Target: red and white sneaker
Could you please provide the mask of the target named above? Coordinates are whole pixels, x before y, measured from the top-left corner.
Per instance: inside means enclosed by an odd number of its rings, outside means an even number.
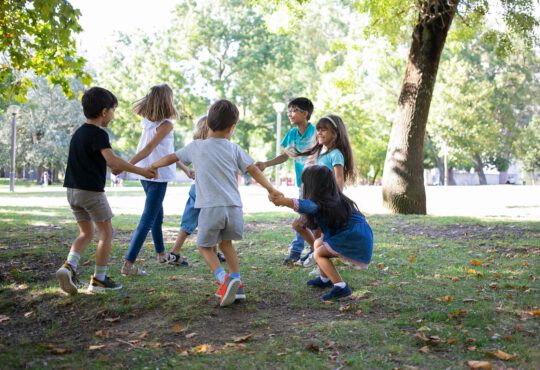
[[[231,277],[227,274],[224,281],[220,286],[216,294],[220,299],[220,306],[222,307],[227,306],[231,304],[235,301],[237,292],[239,287],[241,283],[240,279]]]

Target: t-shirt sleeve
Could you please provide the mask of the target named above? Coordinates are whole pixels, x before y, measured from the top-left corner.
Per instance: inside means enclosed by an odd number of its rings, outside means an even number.
[[[332,167],[333,167],[337,165],[344,166],[344,157],[342,153],[339,149],[337,149],[330,153],[333,156],[331,157]]]
[[[254,159],[249,156],[241,147],[235,144],[234,143],[234,147],[236,152],[237,165],[239,170],[243,173],[247,172],[247,168],[255,163]]]
[[[176,151],[175,154],[178,160],[185,164],[186,165],[190,165],[192,162],[192,154],[193,148],[194,146],[192,142],[185,147]]]
[[[281,147],[284,148],[288,148],[290,146],[291,140],[291,131],[288,131],[287,133],[281,142]]]
[[[98,134],[94,137],[93,143],[93,147],[94,151],[98,151],[98,152],[104,149],[108,149],[111,148],[109,137],[106,131],[100,129]]]
[[[318,205],[314,202],[309,200],[303,199],[294,199],[293,202],[294,206],[294,210],[298,212],[298,213],[307,214],[316,214],[318,210]]]

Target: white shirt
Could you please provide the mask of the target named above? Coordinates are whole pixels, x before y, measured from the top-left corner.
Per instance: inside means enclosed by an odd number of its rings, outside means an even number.
[[[173,130],[171,130],[152,151],[148,156],[134,165],[145,168],[149,166],[156,161],[167,155],[174,153],[174,137]],[[141,126],[143,130],[137,149],[138,153],[153,139],[156,134],[157,128],[163,123],[167,121],[172,122],[172,119],[165,119],[159,122],[153,122],[145,118],[143,118],[141,122]],[[164,182],[174,181],[176,178],[176,166],[173,162],[173,164],[158,169],[158,179],[148,179],[139,175],[134,175],[133,178],[149,181]]]

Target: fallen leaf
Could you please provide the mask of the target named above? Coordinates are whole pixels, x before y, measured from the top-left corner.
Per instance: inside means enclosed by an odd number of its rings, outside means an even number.
[[[420,352],[427,353],[429,352],[429,347],[427,346],[423,346],[425,347],[421,347],[419,350]]]
[[[458,277],[452,277],[451,280],[452,282],[456,282],[460,281],[460,278]]]
[[[447,342],[449,344],[453,344],[457,342],[457,338],[453,337],[452,337],[448,339]]]
[[[90,260],[86,260],[83,264],[82,262],[82,266],[88,266],[93,263],[92,262],[91,260]]]
[[[498,283],[497,282],[493,282],[489,284],[489,287],[493,289],[498,289],[499,287]]]
[[[416,256],[409,256],[408,259],[409,262],[412,263],[414,262],[416,258],[414,257]]]
[[[99,337],[107,337],[107,332],[104,330],[99,330],[95,332],[95,335]]]
[[[28,311],[30,312],[26,312],[24,315],[25,318],[29,318],[33,316],[34,316],[34,311]]]
[[[471,303],[476,302],[476,299],[468,298],[466,298],[461,301],[464,303]]]
[[[6,315],[0,315],[0,323],[9,321],[10,319],[10,317]]]
[[[353,311],[357,309],[357,305],[353,303],[347,303],[349,304],[342,305],[339,307],[339,311],[342,312],[348,312]]]
[[[380,270],[384,268],[385,267],[384,263],[380,262],[382,263],[378,263],[377,266],[377,268]]]
[[[189,356],[189,352],[186,350],[184,350],[180,348],[178,348],[177,351],[181,356],[187,356],[185,357]]]
[[[468,346],[467,349],[469,351],[475,351],[477,347],[475,346]]]
[[[234,337],[232,338],[235,343],[242,343],[248,341],[253,335],[252,333],[244,336]]]
[[[98,350],[106,347],[104,346],[106,345],[90,345],[88,349],[91,350]]]
[[[183,330],[182,329],[180,324],[176,324],[172,327],[172,331],[175,333],[179,333]]]
[[[436,301],[441,302],[451,302],[453,300],[453,296],[452,295],[448,295],[443,297],[437,298],[435,298]]]
[[[321,349],[317,344],[313,343],[310,343],[305,346],[306,350],[311,351],[309,352],[317,353],[321,351]]]
[[[467,314],[467,311],[465,310],[460,309],[460,310],[449,313],[448,316],[450,318],[457,318],[461,316],[463,316]]]
[[[482,261],[477,259],[473,259],[472,261],[471,259],[471,264],[474,266],[480,266],[484,263]]]
[[[492,364],[486,361],[468,361],[467,364],[470,367],[468,368],[474,369],[491,370],[492,368]]]
[[[106,318],[104,320],[110,323],[118,322],[120,320],[120,316],[116,316],[118,317]]]
[[[147,337],[148,336],[148,332],[147,331],[143,331],[138,337],[139,339],[143,339]]]
[[[193,333],[186,334],[185,338],[186,337],[188,339],[190,339],[196,336],[198,334],[195,332],[191,332]]]
[[[211,348],[209,345],[205,344],[201,344],[193,348],[192,352],[199,353],[207,353],[209,352]]]
[[[56,347],[53,345],[48,345],[48,347],[53,354],[61,355],[66,354],[72,351],[69,349]]]
[[[540,316],[540,308],[537,309],[532,311],[528,311],[527,314],[531,316]],[[1,318],[0,321],[1,323]]]
[[[145,261],[145,259],[143,258],[137,258],[136,261],[136,263],[140,263]]]
[[[504,361],[508,361],[512,359],[514,356],[511,355],[500,350],[497,350],[493,355],[499,359]]]

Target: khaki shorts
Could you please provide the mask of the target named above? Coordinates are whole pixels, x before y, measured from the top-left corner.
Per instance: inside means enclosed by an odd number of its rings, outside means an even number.
[[[242,240],[243,236],[243,216],[242,207],[226,206],[219,207],[201,208],[198,220],[197,247],[212,247],[222,241],[233,240]]]
[[[77,222],[86,221],[103,222],[109,220],[114,216],[110,207],[108,201],[104,192],[99,192],[83,190],[79,189],[67,188],[67,198]]]

